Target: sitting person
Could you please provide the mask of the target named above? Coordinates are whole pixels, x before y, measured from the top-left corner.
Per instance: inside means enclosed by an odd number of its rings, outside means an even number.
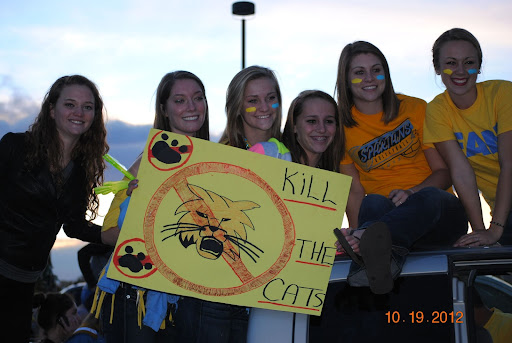
[[[359,266],[353,263],[348,278],[349,284],[353,286],[369,286],[374,294],[384,294],[392,291],[394,278],[399,275],[406,253],[414,247],[451,246],[467,229],[467,220],[461,202],[452,194],[449,171],[436,149],[425,146],[422,142],[426,101],[395,93],[386,59],[380,50],[368,42],[359,41],[348,45],[343,49],[339,61],[337,83],[338,106],[344,127],[346,145],[345,156],[341,163],[341,172],[353,178],[346,211],[351,229],[334,230],[342,247]]]
[[[61,343],[71,336],[75,330],[80,326],[80,319],[77,312],[77,307],[72,298],[68,294],[54,293],[45,294],[39,293],[34,296],[33,303],[33,307],[38,309],[37,318],[37,322],[42,330],[43,338],[42,343]]]
[[[474,246],[491,245],[497,242],[504,244],[512,244],[512,158],[510,146],[512,145],[512,82],[502,80],[493,80],[476,83],[482,64],[482,51],[478,40],[469,32],[463,29],[454,28],[445,32],[436,40],[432,49],[434,68],[446,87],[446,91],[435,98],[427,105],[424,142],[434,144],[448,166],[455,188],[466,210],[473,232],[464,235],[456,242],[456,246]],[[483,220],[479,190],[491,209],[492,219],[487,230]]]

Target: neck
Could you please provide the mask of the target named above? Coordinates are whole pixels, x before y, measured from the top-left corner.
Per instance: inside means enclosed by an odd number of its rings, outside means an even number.
[[[450,97],[455,105],[460,109],[464,110],[472,106],[475,102],[477,98],[477,90],[476,85],[469,93],[461,95],[453,94],[449,93]]]
[[[320,159],[322,155],[323,154],[310,153],[312,152],[306,151],[306,153],[308,161],[308,166],[313,167],[318,167]],[[301,161],[302,164],[305,164],[304,161]]]
[[[484,326],[489,320],[493,314],[493,311],[484,306],[482,307],[475,307],[474,310],[475,323],[480,326]]]
[[[358,111],[364,114],[369,115],[377,114],[383,112],[383,107],[382,98],[378,98],[380,99],[371,102],[363,101],[354,99],[354,104]]]
[[[272,136],[271,135],[271,131],[269,130],[265,131],[252,129],[252,130],[245,129],[244,132],[244,136],[247,140],[250,146],[251,146],[260,142],[265,142],[269,140]]]
[[[60,160],[60,166],[61,168],[65,168],[71,160],[72,152],[78,141],[78,139],[69,139],[63,138],[62,136],[60,137],[62,150],[61,152],[62,154]]]
[[[60,343],[64,341],[64,339],[60,333],[60,329],[59,331],[58,328],[53,328],[48,331],[46,335],[47,339],[48,339],[55,343]]]

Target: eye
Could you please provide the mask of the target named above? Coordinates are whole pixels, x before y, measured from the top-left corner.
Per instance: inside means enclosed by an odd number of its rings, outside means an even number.
[[[455,61],[450,61],[446,62],[447,65],[451,65],[451,66],[455,65]]]
[[[325,122],[330,125],[335,124],[335,120],[331,119],[327,119]]]
[[[186,101],[183,99],[176,99],[174,102],[177,104],[182,104]]]
[[[382,69],[380,68],[375,68],[372,70],[376,73],[380,73]]]
[[[196,210],[196,214],[203,218],[206,218],[207,220],[208,216],[207,214],[206,214]]]
[[[64,106],[70,108],[74,108],[74,104],[72,103],[65,103]]]
[[[465,64],[468,65],[472,65],[476,63],[473,61],[466,61]]]
[[[314,119],[309,119],[305,121],[309,124],[315,124],[316,122],[316,120]]]
[[[356,73],[354,74],[359,75],[363,75],[364,72],[362,70],[358,70],[354,72]]]
[[[231,220],[230,218],[222,218],[221,222],[227,222]]]
[[[277,96],[273,95],[272,95],[270,96],[269,97],[269,101],[273,101],[277,99]]]
[[[84,106],[84,109],[89,111],[94,109],[93,108],[93,107],[89,105],[85,105],[87,106]]]
[[[199,96],[194,99],[197,101],[203,101],[204,100],[204,96]]]
[[[247,101],[251,104],[256,104],[257,103],[257,99],[251,99]]]

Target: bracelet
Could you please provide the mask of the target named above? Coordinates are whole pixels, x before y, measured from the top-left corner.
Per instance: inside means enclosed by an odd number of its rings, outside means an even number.
[[[505,226],[502,224],[495,221],[491,221],[490,224],[493,224],[500,227],[504,228]]]
[[[410,189],[405,190],[405,192],[409,191],[412,192],[408,195],[411,195],[415,193],[415,192],[412,188],[408,188]]]

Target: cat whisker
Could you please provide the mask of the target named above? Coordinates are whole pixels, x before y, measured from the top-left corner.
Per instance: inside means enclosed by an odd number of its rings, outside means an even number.
[[[252,255],[253,255],[258,258],[261,257],[250,248],[241,244],[237,241],[233,239],[230,238],[232,238],[231,236],[226,238],[235,245],[241,250],[247,254],[255,263],[256,261]]]
[[[262,253],[264,253],[265,252],[254,244],[238,236],[229,235],[225,235],[225,237],[226,237],[232,241],[236,240],[238,244],[242,244],[238,241],[244,242],[242,243],[250,245],[258,250]]]

